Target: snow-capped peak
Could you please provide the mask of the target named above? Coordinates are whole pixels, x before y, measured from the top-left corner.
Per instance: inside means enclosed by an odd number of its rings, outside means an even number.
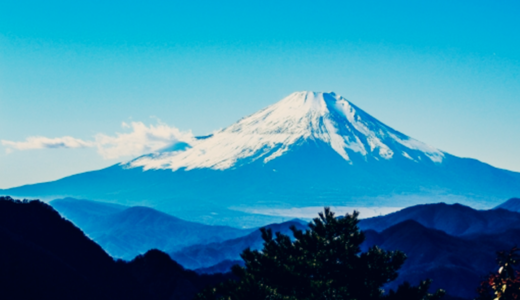
[[[342,97],[334,93],[310,92],[295,92],[282,100],[260,111],[240,120],[234,124],[215,133],[209,138],[199,140],[183,151],[164,152],[145,156],[128,163],[127,167],[144,167],[144,169],[169,169],[176,170],[180,168],[192,169],[197,168],[226,169],[260,160],[266,163],[283,155],[294,147],[313,140],[327,143],[345,160],[352,163],[350,155],[361,155],[366,158],[370,156],[376,159],[391,159],[398,155],[414,161],[422,160],[421,154],[437,163],[443,162],[444,154],[440,151],[394,130],[375,119]]]

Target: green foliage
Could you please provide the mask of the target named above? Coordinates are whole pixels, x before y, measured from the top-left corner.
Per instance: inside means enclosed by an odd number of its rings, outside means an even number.
[[[341,299],[358,300],[384,299],[431,300],[439,299],[444,295],[444,291],[437,291],[434,295],[428,294],[429,281],[424,281],[417,287],[413,287],[408,284],[401,285],[396,292],[391,292],[385,295],[381,287],[397,278],[397,271],[405,261],[405,254],[399,251],[386,251],[376,247],[370,248],[367,252],[361,253],[360,247],[365,237],[358,227],[358,213],[348,214],[342,218],[336,218],[328,207],[323,212],[309,224],[310,230],[303,232],[293,227],[294,242],[289,236],[278,233],[274,237],[270,230],[262,230],[262,237],[265,241],[263,250],[257,251],[245,250],[241,255],[245,263],[245,267],[234,266],[232,270],[239,280],[226,282],[216,287],[206,289],[195,298],[199,300],[263,300],[267,299],[280,300]]]
[[[476,300],[520,300],[520,272],[514,268],[520,264],[520,254],[519,256],[520,248],[514,247],[508,252],[503,251],[498,253],[497,258],[499,269],[497,273],[489,275],[488,279],[482,282],[480,287],[478,290],[479,296]]]

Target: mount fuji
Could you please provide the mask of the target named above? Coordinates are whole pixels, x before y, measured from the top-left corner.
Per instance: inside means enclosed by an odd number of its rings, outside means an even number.
[[[20,197],[39,197],[43,199],[70,197],[96,200],[127,205],[149,206],[189,220],[223,224],[240,213],[251,212],[261,213],[269,209],[289,209],[322,206],[367,207],[398,207],[435,202],[460,203],[478,208],[489,208],[520,194],[520,173],[499,169],[473,159],[456,157],[405,135],[387,126],[336,93],[296,92],[278,102],[211,135],[188,142],[180,142],[159,152],[149,154],[101,170],[74,175],[52,182],[24,186],[1,191],[2,194]]]

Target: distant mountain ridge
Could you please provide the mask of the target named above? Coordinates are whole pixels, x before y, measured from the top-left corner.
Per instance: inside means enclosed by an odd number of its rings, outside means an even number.
[[[495,168],[476,160],[456,157],[407,136],[382,123],[342,97],[334,93],[298,92],[203,139],[193,140],[189,146],[170,148],[101,170],[74,175],[57,181],[9,189],[0,192],[21,197],[38,197],[50,200],[63,197],[91,199],[131,206],[148,206],[190,220],[204,223],[236,226],[245,215],[236,210],[264,207],[286,209],[295,207],[328,206],[369,207],[405,207],[418,204],[435,202],[460,203],[477,208],[490,208],[509,198],[520,195],[520,173]],[[270,223],[252,219],[242,226],[251,227]]]
[[[108,253],[113,257],[129,260],[152,249],[158,249],[171,253],[174,259],[185,267],[192,269],[208,268],[207,272],[201,271],[199,273],[209,273],[228,272],[231,266],[240,261],[240,253],[248,246],[259,250],[262,245],[261,232],[257,229],[240,229],[223,226],[211,226],[185,221],[150,208],[140,207],[128,207],[95,201],[67,198],[50,201],[52,207],[82,230]],[[295,219],[286,222],[265,226],[276,232],[290,234],[290,226],[303,230],[307,228],[307,222]],[[183,254],[178,257],[174,254],[182,250]]]
[[[362,246],[362,251],[366,251],[370,247],[375,245],[387,250],[400,250],[406,253],[408,258],[400,271],[396,282],[386,288],[393,288],[406,280],[417,285],[419,278],[433,278],[432,289],[441,288],[447,290],[448,294],[463,299],[473,299],[476,295],[476,289],[487,274],[496,268],[496,251],[508,249],[520,243],[520,227],[508,229],[497,225],[504,215],[515,215],[519,217],[519,213],[510,212],[503,210],[495,211],[478,211],[458,205],[437,204],[409,208],[416,213],[402,214],[400,220],[394,217],[390,219],[398,223],[388,222],[380,232],[365,228],[364,232],[366,239]],[[254,232],[247,236],[213,244],[191,246],[170,254],[172,258],[189,268],[195,269],[201,273],[227,272],[233,264],[243,264],[239,255],[245,248],[261,249],[262,241],[258,232]],[[445,220],[437,215],[450,210],[459,213],[460,223],[467,223],[466,230],[460,230],[460,226],[442,227]],[[273,227],[286,234],[291,234],[286,223]],[[425,226],[412,218],[423,222],[431,214],[432,222]],[[442,228],[460,236],[452,235],[436,228]],[[306,230],[305,226],[297,229]],[[514,220],[510,218],[507,222]]]
[[[425,227],[443,231],[448,234],[455,236],[470,236],[476,234],[496,234],[507,231],[511,229],[520,229],[520,214],[503,209],[485,210],[475,210],[469,207],[458,204],[452,204],[439,203],[435,204],[427,204],[410,207],[384,216],[375,217],[361,220],[359,226],[363,230],[369,229],[381,232],[395,225],[408,220],[413,220]]]
[[[261,249],[263,244],[260,230],[257,230],[245,236],[220,242],[202,245],[195,245],[184,248],[170,254],[171,257],[185,267],[191,269],[200,269],[213,267],[227,261],[237,262],[242,260],[240,255],[244,249],[249,248],[257,250]],[[279,232],[283,234],[293,236],[289,228],[293,226],[301,230],[306,230],[307,226],[302,225],[300,221],[289,221],[279,224],[272,224],[265,227],[272,230],[274,233]],[[225,270],[225,268],[219,268],[220,271]],[[232,265],[228,263],[228,268]]]
[[[362,246],[362,251],[366,251],[370,247],[376,245],[387,250],[400,250],[406,253],[408,258],[401,269],[397,281],[386,288],[393,288],[406,280],[416,285],[419,278],[433,278],[432,289],[442,288],[446,290],[450,296],[456,296],[462,299],[473,299],[476,295],[476,289],[487,274],[496,268],[496,252],[510,248],[520,243],[520,214],[501,209],[481,211],[457,204],[451,205],[439,204],[420,205],[412,207],[384,216],[361,220],[359,226],[364,232],[366,239]],[[262,241],[258,232],[254,232],[247,236],[212,244],[191,246],[170,254],[173,259],[190,268],[196,269],[200,273],[212,273],[228,271],[233,264],[243,264],[239,255],[244,248],[260,249]],[[276,226],[285,234],[291,233],[285,223]],[[305,230],[305,226],[297,228]]]
[[[185,221],[170,215],[145,207],[128,207],[92,201],[68,198],[55,200],[50,203],[60,214],[73,222],[113,257],[129,260],[152,249],[158,249],[171,252],[194,244],[206,244],[240,237],[250,233],[252,229],[240,229],[223,226],[211,226]]]

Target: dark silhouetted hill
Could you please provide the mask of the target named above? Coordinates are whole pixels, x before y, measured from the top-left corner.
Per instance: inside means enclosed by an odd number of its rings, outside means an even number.
[[[363,230],[371,229],[380,232],[390,227],[407,220],[413,220],[426,227],[443,231],[451,235],[458,236],[464,236],[476,234],[491,234],[503,232],[513,228],[520,228],[520,213],[517,213],[502,209],[490,210],[476,210],[469,207],[458,204],[454,204],[450,205],[442,203],[413,206],[387,215],[361,220],[359,227]]]
[[[126,263],[119,261],[119,265],[123,273],[128,274],[137,281],[139,287],[145,295],[145,299],[162,299],[191,300],[199,292],[208,285],[212,286],[229,279],[234,278],[231,274],[200,275],[193,271],[186,270],[180,265],[171,259],[167,253],[154,249],[149,251],[144,255],[140,255],[130,262]]]
[[[6,197],[0,197],[0,299],[190,299],[203,287],[209,283],[213,284],[224,280],[225,276],[199,276],[194,272],[185,270],[167,255],[157,250],[150,251],[144,255],[139,256],[129,263],[122,261],[115,261],[98,245],[84,235],[82,231],[63,218],[50,206],[38,201],[19,201]]]
[[[0,202],[0,228],[2,244],[0,250],[1,268],[0,292],[6,297],[22,299],[38,298],[42,295],[54,295],[59,298],[79,299],[106,298],[113,295],[110,286],[115,283],[110,279],[118,274],[112,258],[105,253],[102,248],[84,236],[82,232],[71,223],[62,219],[59,214],[49,206],[39,201],[21,202],[1,197]]]
[[[99,202],[67,198],[52,201],[51,205],[65,217],[73,222],[113,257],[128,260],[151,249],[159,249],[163,251],[173,252],[185,247],[198,244],[205,244],[232,239],[246,235],[255,229],[239,229],[226,226],[212,226],[183,220],[148,207],[129,207]]]

